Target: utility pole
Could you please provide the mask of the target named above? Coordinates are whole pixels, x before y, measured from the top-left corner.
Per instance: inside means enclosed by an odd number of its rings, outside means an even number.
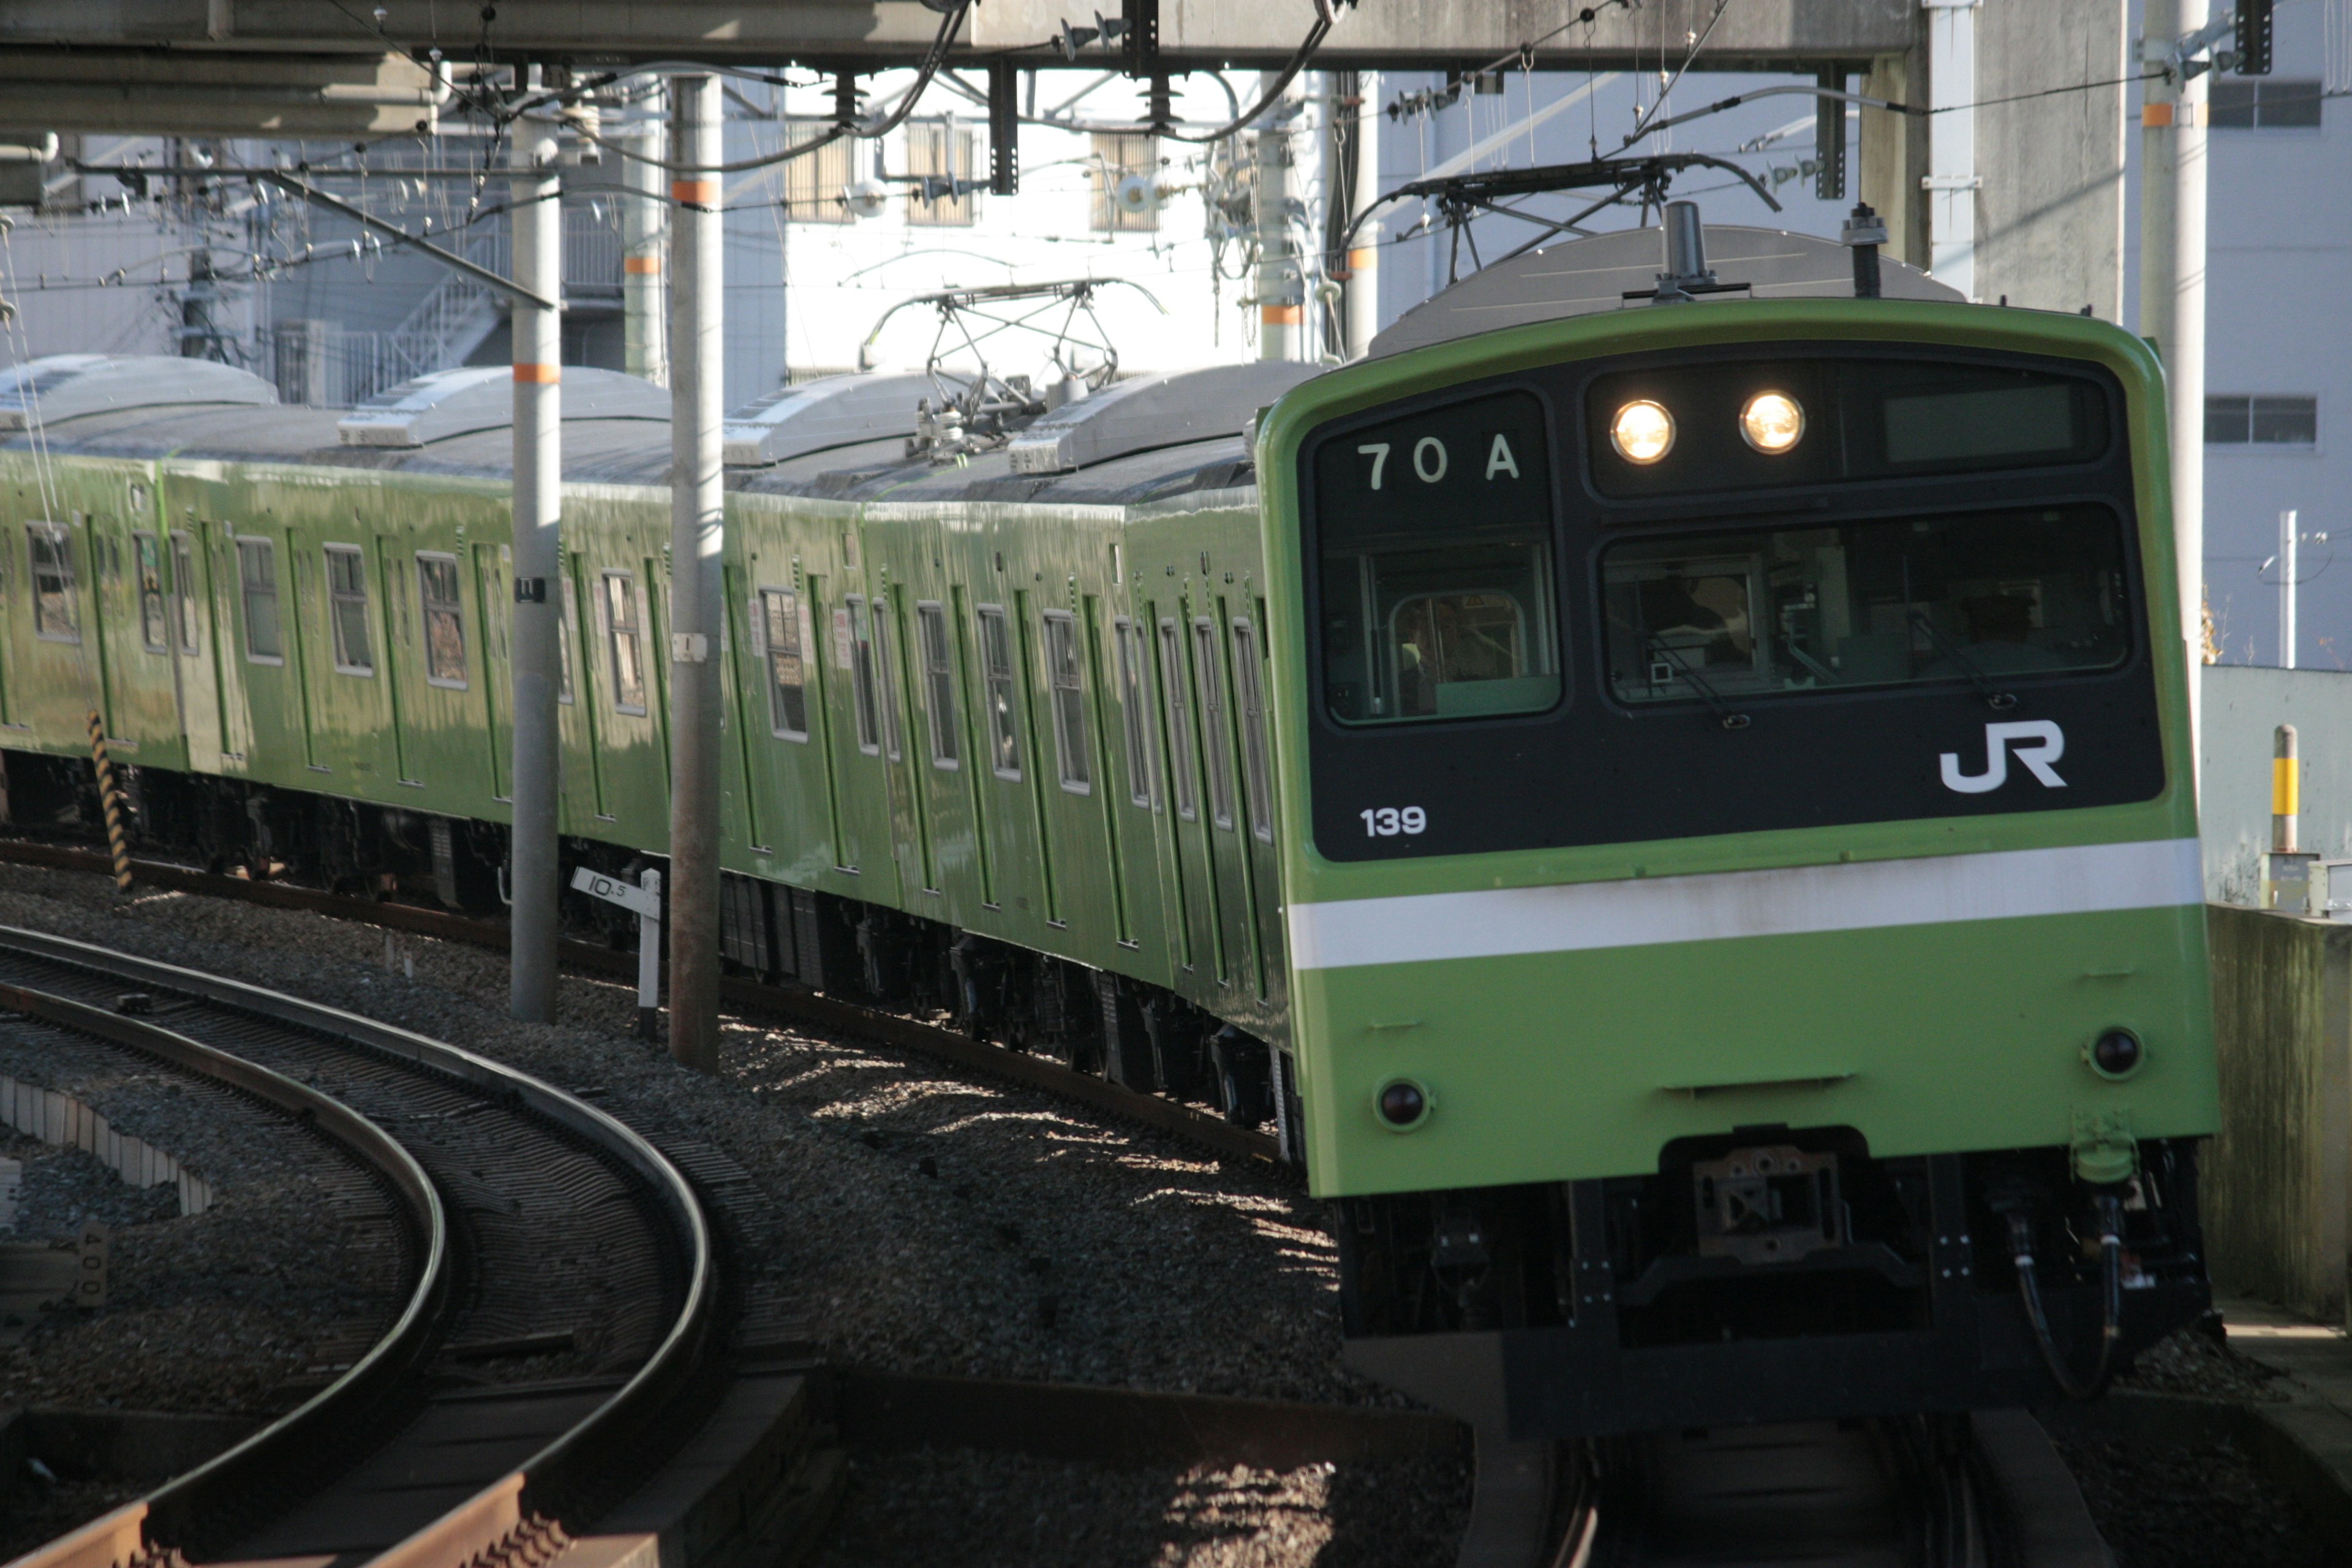
[[[1369,220],[1355,237],[1345,259],[1349,273],[1346,288],[1346,352],[1350,360],[1364,357],[1380,325],[1380,266],[1382,226],[1379,218]],[[1382,193],[1380,151],[1381,127],[1381,79],[1378,71],[1358,72],[1360,101],[1356,110],[1354,194],[1357,212],[1377,201]],[[1356,216],[1349,212],[1339,219],[1342,227]]]
[[[559,311],[517,299],[511,310],[513,486],[510,659],[513,685],[510,846],[510,1013],[519,1021],[552,1022],[557,975],[560,758],[558,693],[560,685],[561,331]],[[518,285],[541,300],[558,300],[562,287],[562,228],[554,118],[535,112],[515,121],[509,150],[513,268]]]
[[[1303,106],[1301,81],[1296,77],[1261,119],[1255,138],[1256,159],[1254,220],[1260,251],[1255,290],[1261,315],[1260,359],[1294,360],[1305,357],[1305,287],[1300,258],[1294,244],[1290,212],[1294,169],[1290,133]],[[1259,93],[1272,89],[1277,73],[1261,73]]]
[[[679,1063],[707,1073],[718,1070],[719,882],[719,665],[723,502],[721,461],[723,261],[719,184],[712,171],[721,161],[719,89],[712,75],[683,75],[671,78],[672,150],[685,172],[672,183],[672,283],[671,773],[669,919],[671,1051]]]
[[[2206,26],[2208,0],[2146,0],[2141,57],[2146,76],[2143,90],[2140,335],[2153,342],[2167,371],[2171,498],[2183,625],[2191,667],[2201,661],[2203,585],[2203,482],[2207,174],[2206,124],[2209,73],[2187,74],[2180,40]],[[2197,687],[2190,687],[2192,714],[2197,710]]]
[[[620,212],[624,254],[625,370],[658,385],[668,384],[664,303],[664,258],[668,224],[661,192],[666,174],[657,164],[665,159],[664,94],[656,84],[640,111],[647,115],[624,139],[641,157],[621,159],[625,194]]]

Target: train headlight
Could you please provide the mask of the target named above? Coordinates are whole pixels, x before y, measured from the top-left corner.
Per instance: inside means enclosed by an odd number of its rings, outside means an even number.
[[[1401,1078],[1388,1080],[1375,1092],[1374,1108],[1378,1119],[1391,1131],[1409,1131],[1425,1123],[1433,1108],[1433,1097],[1423,1084],[1412,1079]]]
[[[1749,398],[1742,409],[1739,423],[1742,436],[1752,448],[1767,455],[1779,455],[1792,449],[1801,438],[1806,425],[1801,406],[1792,398],[1781,393],[1767,391]]]
[[[2116,1027],[2104,1032],[2084,1050],[2084,1061],[2100,1076],[2113,1079],[2127,1079],[2146,1062],[2146,1049],[2141,1040],[2130,1029]]]
[[[1643,399],[1628,402],[1616,412],[1610,427],[1610,439],[1616,452],[1627,461],[1646,466],[1661,459],[1672,449],[1675,437],[1675,424],[1667,410],[1655,401]]]

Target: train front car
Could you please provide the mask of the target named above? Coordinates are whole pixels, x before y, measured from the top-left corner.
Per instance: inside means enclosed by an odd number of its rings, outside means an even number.
[[[2137,340],[2090,319],[1952,304],[1824,300],[1648,305],[1491,332],[1333,372],[1286,396],[1259,437],[1277,637],[1296,1037],[1313,1189],[1339,1200],[1345,1320],[1355,1365],[1517,1441],[1643,1429],[2032,1404],[2077,1391],[2206,1308],[2193,1143],[2216,1120],[2182,628],[2167,505],[2160,370]]]

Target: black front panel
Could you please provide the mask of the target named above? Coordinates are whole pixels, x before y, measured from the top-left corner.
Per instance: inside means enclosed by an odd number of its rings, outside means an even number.
[[[1560,366],[1387,406],[1319,429],[1303,447],[1301,492],[1311,626],[1313,828],[1318,851],[1339,861],[1633,842],[1762,830],[2118,804],[2153,797],[2165,783],[2120,389],[2078,363],[1963,353],[1784,346],[1765,356],[1686,354]],[[1664,459],[1630,465],[1611,447],[1610,418],[1634,395],[1670,410],[1677,426]],[[1741,438],[1738,416],[1760,389],[1804,405],[1802,438],[1777,455]],[[1530,515],[1537,479],[1549,489],[1549,520]]]

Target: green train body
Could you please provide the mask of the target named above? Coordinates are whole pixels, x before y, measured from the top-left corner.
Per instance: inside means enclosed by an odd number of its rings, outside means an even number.
[[[2024,1225],[2061,1357],[2097,1359],[2100,1215],[2123,1215],[2125,1352],[2203,1310],[2193,1150],[2216,1118],[2187,690],[2167,494],[2161,372],[2138,341],[2093,320],[1902,300],[1782,300],[1627,310],[1509,328],[1327,372],[1281,396],[1245,448],[1230,435],[1032,480],[992,454],[941,468],[878,442],[730,478],[725,805],[730,958],[833,987],[936,1002],[975,1027],[1278,1125],[1337,1216],[1349,1330],[1360,1367],[1514,1436],[2028,1401],[2053,1392],[2011,1262]],[[84,713],[100,705],[156,837],[223,845],[257,823],[325,876],[439,874],[446,896],[479,899],[505,811],[507,498],[493,437],[396,458],[332,447],[323,415],[275,409],[146,412],[68,422],[0,452],[12,504],[0,700],[18,819],[84,811],[58,760],[86,756]],[[567,431],[562,827],[572,857],[615,868],[665,843],[666,437],[606,424]],[[1811,388],[1803,475],[1690,410],[1657,466],[1609,467],[1604,429],[1620,397],[1720,404],[1759,374]],[[2020,458],[1964,397],[2010,388],[2074,435]],[[1860,433],[1923,363],[1959,378],[1902,418],[1925,466]],[[1902,596],[1832,637],[1833,591],[1901,557]],[[74,595],[78,644],[37,624],[42,591]],[[28,538],[55,521],[73,571],[60,589]],[[1947,597],[1916,609],[1911,563],[1933,559]],[[2141,1052],[2112,1075],[2094,1047],[2121,1030]],[[2042,538],[2073,553],[2030,575]],[[277,655],[251,651],[274,611]]]

